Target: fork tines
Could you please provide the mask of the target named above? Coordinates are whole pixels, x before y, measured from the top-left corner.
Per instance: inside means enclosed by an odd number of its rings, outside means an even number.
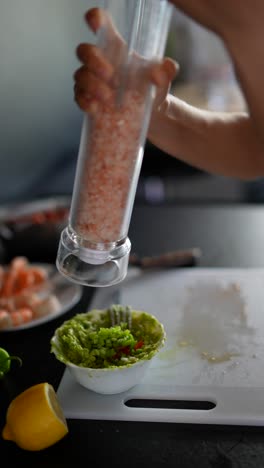
[[[118,304],[114,304],[116,305],[112,305],[109,309],[109,314],[111,323],[111,327],[112,326],[120,325],[122,322],[127,324],[127,328],[130,329],[131,327],[132,318],[131,313],[131,307],[127,306],[122,306]]]

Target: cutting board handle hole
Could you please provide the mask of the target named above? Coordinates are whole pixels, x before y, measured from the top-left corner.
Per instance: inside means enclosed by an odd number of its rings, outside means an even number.
[[[136,408],[147,408],[170,409],[195,410],[211,410],[216,407],[216,403],[210,401],[180,400],[146,399],[141,399],[133,398],[135,399],[130,399],[124,402],[127,407]]]

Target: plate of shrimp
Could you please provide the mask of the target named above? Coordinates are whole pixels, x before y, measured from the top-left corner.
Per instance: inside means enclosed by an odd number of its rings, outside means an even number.
[[[12,259],[8,265],[0,266],[0,331],[14,331],[34,327],[54,319],[70,310],[73,306],[77,304],[81,298],[82,292],[82,286],[70,282],[57,272],[56,266],[52,264],[42,264],[32,263],[25,257],[21,256],[17,256]]]

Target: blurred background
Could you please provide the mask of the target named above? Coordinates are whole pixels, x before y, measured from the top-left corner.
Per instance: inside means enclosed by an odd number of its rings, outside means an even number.
[[[27,200],[56,195],[71,196],[75,172],[82,121],[82,113],[73,100],[73,73],[79,65],[75,55],[76,44],[84,41],[93,42],[94,38],[86,26],[83,17],[84,13],[93,6],[102,6],[103,1],[78,0],[0,0],[0,54],[1,58],[0,93],[0,204]],[[205,108],[230,111],[244,108],[244,103],[234,76],[230,62],[220,41],[212,34],[204,30],[175,10],[172,20],[166,54],[177,59],[181,66],[181,72],[173,84],[171,91],[191,104]],[[151,203],[168,203],[177,201],[262,202],[264,198],[262,181],[244,182],[222,177],[216,177],[195,169],[159,151],[147,141],[137,193],[136,200]]]
[[[84,13],[92,2],[85,0],[23,0],[0,0],[0,51],[1,61],[0,86],[0,202],[13,201],[56,193],[71,193],[78,148],[82,115],[73,100],[73,73],[79,65],[75,55],[75,48],[80,41],[93,41],[92,34],[88,31],[83,18]]]

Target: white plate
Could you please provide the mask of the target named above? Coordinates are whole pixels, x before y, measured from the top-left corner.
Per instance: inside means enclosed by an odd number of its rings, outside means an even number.
[[[11,327],[0,330],[2,332],[9,331],[17,331],[34,327],[38,326],[55,319],[62,315],[68,311],[78,303],[81,298],[82,292],[82,286],[72,283],[63,277],[57,271],[56,267],[50,264],[31,264],[32,266],[35,265],[43,267],[47,269],[51,278],[52,283],[54,277],[55,283],[54,289],[52,289],[52,294],[54,294],[60,303],[62,307],[55,312],[40,318],[32,320],[30,322],[23,324],[19,326]]]
[[[30,216],[39,213],[54,212],[55,214],[57,210],[63,208],[68,209],[70,208],[71,198],[65,196],[53,197],[19,203],[12,203],[5,205],[1,205],[0,210],[0,223],[20,222],[24,217],[28,217],[30,225],[36,223],[30,220]]]

